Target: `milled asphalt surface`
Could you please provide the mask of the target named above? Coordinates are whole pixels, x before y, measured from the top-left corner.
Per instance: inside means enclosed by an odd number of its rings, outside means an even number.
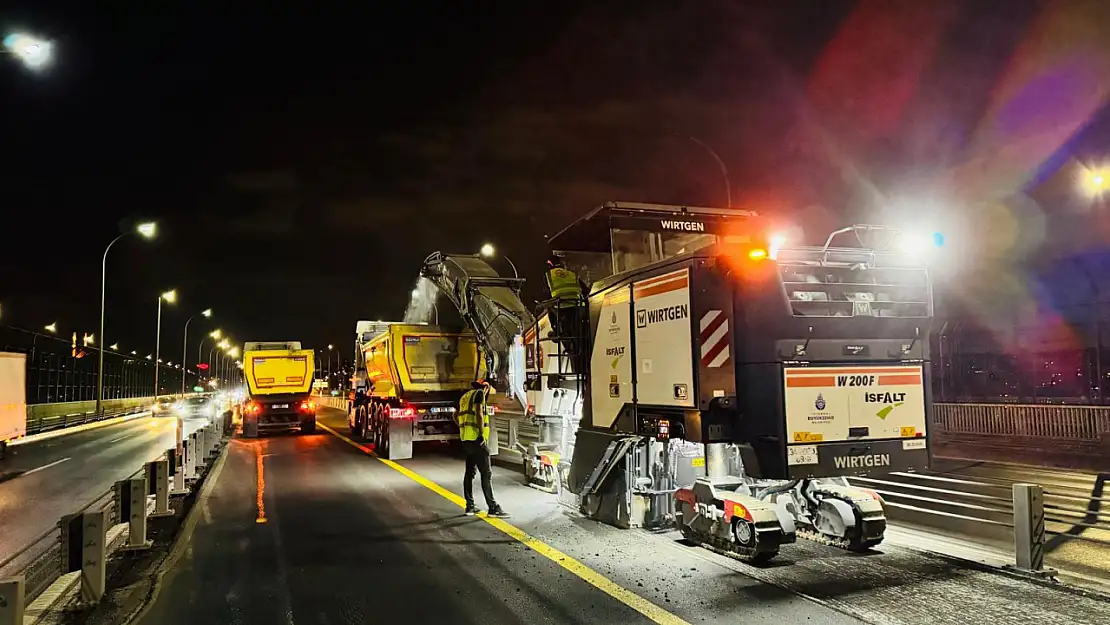
[[[463,516],[460,507],[327,432],[309,436],[290,435],[234,442],[210,493],[197,501],[198,525],[180,548],[183,557],[164,575],[159,593],[140,624],[321,623],[363,623],[402,619],[406,622],[480,623],[646,623],[652,621],[481,519]],[[739,603],[745,622],[853,623],[857,620],[705,561],[697,549],[661,564],[625,532],[573,517],[550,496],[523,486],[510,471],[497,470],[497,486],[506,508],[522,510],[519,518],[508,519],[527,531],[546,534],[554,547],[578,559],[612,581],[690,622],[735,622]],[[462,463],[440,446],[418,449],[420,455],[402,465],[450,482],[451,491],[460,491]],[[326,408],[320,421],[346,434],[344,416]],[[263,461],[263,504],[266,523],[259,523],[257,457]]]
[[[117,480],[126,478],[174,446],[176,418],[141,416],[123,422],[38,441],[31,441],[12,447],[13,456],[0,485],[0,563],[55,526],[63,515],[72,513],[108,491]],[[203,425],[205,420],[189,420],[185,424],[185,436]]]
[[[462,516],[458,505],[326,432],[310,436],[290,435],[232,442],[223,468],[197,506],[196,529],[178,539],[181,558],[164,575],[159,592],[140,622],[144,624],[361,623],[402,619],[413,622],[480,623],[637,623],[651,620],[483,520]],[[1110,623],[1110,605],[1098,597],[1046,586],[993,572],[966,568],[958,562],[893,544],[860,556],[806,541],[785,548],[772,565],[758,569],[681,542],[676,532],[623,531],[580,518],[553,496],[523,486],[521,476],[509,468],[495,466],[495,490],[500,501],[513,515],[510,524],[578,561],[609,582],[658,606],[656,621],[703,623],[987,623],[994,625],[1040,622]],[[418,448],[416,457],[399,464],[452,492],[461,492],[462,461],[445,445]],[[320,422],[347,436],[344,416],[338,410],[323,409]],[[258,496],[258,459],[263,465],[262,513]]]

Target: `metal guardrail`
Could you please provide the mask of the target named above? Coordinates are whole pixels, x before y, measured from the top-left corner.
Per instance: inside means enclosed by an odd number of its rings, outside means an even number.
[[[1110,531],[1110,512],[1102,510],[1101,504],[1110,498],[1066,492],[1062,484],[1033,485],[1013,483],[1000,478],[980,477],[973,479],[942,474],[897,472],[879,478],[861,477],[847,478],[850,484],[873,491],[882,497],[889,517],[920,515],[935,517],[949,532],[962,525],[961,533],[971,533],[999,541],[1011,541],[1018,568],[1038,573],[1043,571],[1046,546],[1051,542],[1077,541],[1110,546],[1110,540],[1086,534],[1087,530]],[[1022,561],[1034,563],[1032,567],[1024,566]]]
[[[934,434],[964,434],[990,436],[1022,437],[1091,442],[1110,440],[1110,406],[1039,405],[1017,404],[966,404],[934,403],[932,413],[932,430]]]
[[[63,527],[70,518],[92,512],[104,512],[104,548],[100,556],[102,562],[126,541],[133,545],[145,539],[146,519],[152,507],[147,505],[146,514],[121,518],[117,497],[120,483],[142,478],[143,486],[143,502],[148,505],[146,474],[149,465],[160,460],[174,466],[173,449],[170,449],[93,499],[70,515],[63,517],[57,524],[0,563],[0,625],[23,624],[23,608],[30,605],[64,576],[71,572],[69,562],[71,546],[64,544],[66,534]],[[197,470],[205,468],[204,462],[219,446],[224,436],[230,432],[231,416],[229,412],[191,435],[186,441],[186,457],[158,479],[168,501],[169,471],[184,472],[185,479],[199,479],[203,475]],[[142,537],[131,536],[135,531],[137,520],[141,522]],[[104,579],[101,575],[100,583],[102,595]],[[81,569],[81,575],[87,575],[86,567]]]
[[[144,406],[137,406],[126,408],[119,408],[112,410],[107,410],[99,414],[94,411],[61,414],[49,416],[29,417],[26,430],[27,435],[37,434],[53,430],[81,425],[139,413],[149,410],[149,403]]]

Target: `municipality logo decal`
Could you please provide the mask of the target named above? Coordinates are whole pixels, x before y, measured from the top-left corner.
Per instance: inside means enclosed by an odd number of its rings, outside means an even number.
[[[647,325],[647,310],[636,310],[636,320],[637,328],[645,328]]]
[[[815,401],[814,405],[817,411],[822,411],[826,408],[827,404],[822,394],[819,393]]]

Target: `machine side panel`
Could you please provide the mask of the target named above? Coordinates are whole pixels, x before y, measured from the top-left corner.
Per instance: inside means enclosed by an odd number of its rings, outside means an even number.
[[[720,273],[708,263],[703,261],[694,268],[691,295],[693,305],[695,341],[693,356],[697,363],[698,371],[698,409],[707,410],[712,399],[736,396],[736,347],[734,343],[737,326],[735,322],[732,301],[732,285],[728,283],[727,276]]]
[[[595,334],[590,366],[591,422],[594,427],[609,428],[615,423],[623,407],[633,401],[630,298],[631,286],[625,285],[591,297],[591,308],[600,302],[600,314],[595,327]]]
[[[900,438],[925,438],[927,426],[922,368],[918,365],[898,366],[788,367],[784,368],[784,398],[788,437],[791,443],[849,441]]]
[[[692,338],[690,290],[690,273],[688,267],[633,283],[636,333],[637,403],[646,405],[691,408],[695,406],[694,370],[691,355],[693,347]]]

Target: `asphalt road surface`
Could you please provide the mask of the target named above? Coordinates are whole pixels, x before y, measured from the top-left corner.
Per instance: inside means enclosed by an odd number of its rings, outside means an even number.
[[[513,623],[989,623],[993,625],[1036,622],[1105,623],[1110,619],[1110,605],[1097,599],[987,571],[967,569],[958,562],[894,545],[860,556],[806,541],[787,547],[771,567],[756,568],[680,542],[676,534],[619,530],[582,519],[550,495],[524,487],[518,472],[495,467],[495,491],[512,517],[506,521],[462,516],[459,495],[462,463],[447,445],[417,448],[416,458],[398,463],[379,461],[349,441],[342,413],[322,408],[322,433],[234,440],[214,470],[192,518],[169,557],[159,588],[139,622],[147,625],[269,623],[339,624],[376,622]]]
[[[62,516],[73,512],[108,491],[114,482],[126,478],[174,445],[176,419],[144,415],[123,422],[36,441],[31,441],[12,447],[13,454],[0,485],[0,563],[56,525]],[[186,420],[185,436],[202,426],[204,420]]]

